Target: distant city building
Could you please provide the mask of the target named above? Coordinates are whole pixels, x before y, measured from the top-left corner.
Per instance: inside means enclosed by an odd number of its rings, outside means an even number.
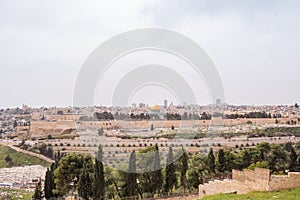
[[[216,106],[220,106],[222,102],[220,98],[218,99],[216,99]]]
[[[139,103],[139,107],[141,108],[145,107],[145,104],[143,103]]]
[[[168,101],[166,100],[164,100],[164,108],[167,108],[168,106]]]

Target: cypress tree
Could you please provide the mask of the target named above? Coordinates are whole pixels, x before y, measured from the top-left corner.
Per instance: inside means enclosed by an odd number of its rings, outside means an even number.
[[[39,181],[36,185],[35,191],[33,197],[32,195],[32,199],[37,200],[41,200],[43,198],[42,193],[42,189],[41,182],[39,179]]]
[[[88,163],[85,163],[79,179],[78,190],[79,196],[82,197],[83,200],[88,200],[91,195],[91,186],[90,171],[90,166],[89,168]]]
[[[297,161],[298,157],[295,151],[294,147],[291,147],[290,159],[289,168],[290,171],[295,171],[297,167]]]
[[[157,192],[159,195],[161,192],[163,182],[163,178],[161,170],[160,158],[159,153],[158,145],[156,143],[155,146],[154,159],[153,166],[153,170],[154,170],[152,174],[153,192],[153,193]]]
[[[218,171],[224,173],[225,169],[225,159],[224,150],[222,149],[221,148],[218,152]]]
[[[105,184],[104,169],[102,161],[103,161],[103,152],[102,145],[98,145],[98,150],[96,154],[95,161],[94,176],[92,185],[93,191],[93,193],[92,198],[96,200],[102,200],[104,199],[105,191]]]
[[[47,200],[52,198],[53,197],[54,197],[53,193],[53,189],[55,189],[54,178],[53,172],[52,170],[48,168],[46,172],[45,181],[44,187],[44,191],[45,197]]]
[[[137,182],[136,165],[136,156],[135,151],[133,151],[130,156],[129,163],[127,178],[127,184],[126,193],[128,197],[134,197],[136,195],[137,187]]]
[[[166,171],[166,178],[164,190],[166,193],[171,192],[172,195],[172,190],[175,185],[177,184],[177,180],[175,172],[175,167],[173,161],[174,161],[173,154],[173,150],[171,146],[169,148],[168,158],[167,156],[167,161],[166,166],[167,164]]]
[[[209,153],[208,156],[208,166],[211,172],[214,173],[215,173],[215,157],[213,151],[213,149],[211,148]]]
[[[185,150],[182,148],[183,153],[181,159],[181,184],[182,184],[184,188],[184,192],[186,192],[187,186],[187,179],[186,175],[188,168],[188,156]]]

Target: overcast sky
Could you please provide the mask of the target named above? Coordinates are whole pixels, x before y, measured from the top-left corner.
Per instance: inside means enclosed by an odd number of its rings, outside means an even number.
[[[231,104],[292,104],[300,101],[300,57],[299,53],[300,41],[300,1],[296,0],[226,0],[222,1],[212,0],[192,0],[188,1],[170,0],[103,1],[47,0],[43,1],[37,0],[16,1],[12,0],[1,0],[0,7],[0,108],[21,106],[23,103],[32,106],[65,106],[72,105],[72,100],[74,85],[81,66],[90,53],[103,42],[117,34],[134,29],[143,28],[163,28],[173,30],[183,34],[195,41],[205,50],[215,64],[223,81],[227,102]],[[156,88],[159,97],[164,98],[162,90]],[[140,96],[148,93],[144,91],[140,91]],[[151,99],[149,104],[158,99]],[[173,98],[166,95],[166,99]]]

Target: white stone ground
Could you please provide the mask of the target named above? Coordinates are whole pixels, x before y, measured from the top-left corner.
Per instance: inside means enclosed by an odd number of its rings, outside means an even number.
[[[47,168],[44,167],[39,165],[34,165],[30,166],[17,167],[7,168],[1,168],[0,171],[0,183],[9,183],[13,184],[14,187],[29,187],[35,184],[33,180],[37,180],[41,179],[44,180]]]

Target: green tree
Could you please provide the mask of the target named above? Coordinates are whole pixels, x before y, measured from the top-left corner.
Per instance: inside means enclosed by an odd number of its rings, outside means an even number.
[[[53,149],[50,145],[50,147],[48,147],[47,151],[47,155],[46,156],[52,159],[53,157]]]
[[[157,192],[159,195],[161,192],[161,191],[163,183],[163,178],[161,170],[160,158],[159,153],[158,145],[156,143],[155,146],[154,157],[153,166],[153,170],[154,170],[152,174],[153,189],[153,193]]]
[[[260,162],[261,161],[254,163],[253,163],[247,168],[250,170],[254,170],[256,168],[263,168],[268,169],[269,167],[269,166],[268,162],[264,161]]]
[[[47,146],[44,142],[39,148],[40,154],[47,156]]]
[[[104,199],[121,199],[122,197],[122,195],[118,185],[119,180],[120,176],[119,175],[119,171],[113,169],[109,167],[105,167],[104,169],[105,179],[105,192],[106,198]],[[96,199],[95,197],[94,199]]]
[[[188,156],[185,150],[182,148],[183,153],[181,157],[181,167],[180,172],[181,176],[180,178],[182,179],[180,179],[182,186],[183,184],[184,192],[186,192],[187,186],[187,178],[186,174],[188,169]]]
[[[93,189],[93,196],[92,194],[93,199],[98,200],[103,200],[105,196],[105,178],[104,174],[103,157],[103,152],[102,145],[100,145],[98,146],[98,150],[96,153],[95,159],[94,176],[92,185]]]
[[[54,176],[54,175],[52,170],[48,168],[46,172],[44,187],[44,194],[46,195],[44,195],[47,200],[52,198],[53,196],[54,198],[53,191],[55,189]]]
[[[288,156],[286,152],[281,146],[276,144],[272,144],[271,146],[271,150],[269,160],[269,168],[271,171],[272,172],[280,172],[285,171],[288,167]]]
[[[166,171],[166,178],[165,183],[164,190],[166,193],[170,192],[172,194],[173,187],[177,185],[177,180],[175,170],[174,160],[173,151],[172,147],[170,145],[169,149],[168,158],[167,156]]]
[[[295,151],[294,147],[291,147],[290,157],[289,166],[289,170],[291,171],[295,171],[297,168],[297,161],[298,157]]]
[[[77,155],[73,153],[62,158],[61,159],[58,166],[54,171],[56,188],[54,192],[58,195],[62,196],[66,194],[76,186],[78,180],[83,167],[84,159],[85,158],[81,155]]]
[[[251,157],[249,152],[248,149],[247,149],[243,151],[242,158],[242,167],[243,169],[248,167],[251,163]]]
[[[208,166],[210,170],[210,172],[215,173],[215,167],[216,169],[215,164],[215,157],[213,151],[213,149],[211,148],[209,153],[208,156]]]
[[[208,181],[209,173],[209,172],[206,162],[205,164],[205,160],[206,158],[199,154],[194,154],[189,160],[189,168],[187,172],[188,180],[188,185],[196,189],[198,188],[199,184],[203,184],[203,183]]]
[[[92,191],[90,174],[92,170],[92,166],[87,162],[85,162],[84,166],[79,179],[78,188],[78,192],[80,197],[84,200],[88,200],[90,198]]]
[[[271,148],[270,144],[266,142],[262,142],[264,143],[260,143],[257,147],[258,150],[260,155],[260,160],[258,161],[269,161],[270,158]]]
[[[218,152],[217,160],[218,162],[218,171],[222,173],[226,172],[225,171],[225,163],[226,165],[224,150],[222,149],[221,148]]]
[[[130,156],[128,169],[126,185],[127,185],[126,190],[126,196],[129,197],[135,198],[136,193],[137,189],[137,182],[136,165],[136,155],[135,151],[133,151]]]
[[[12,159],[8,154],[5,158],[5,160],[10,168],[11,166],[12,168],[13,164]]]
[[[103,136],[104,132],[103,128],[99,128],[101,129],[98,129],[98,134],[99,136]]]
[[[287,142],[284,146],[286,147],[284,147],[286,151],[291,152],[293,147],[291,142]]]
[[[16,128],[17,126],[17,121],[15,120],[14,119],[13,128]]]
[[[36,185],[36,187],[34,193],[32,197],[32,199],[37,200],[41,200],[43,197],[42,188],[40,179],[39,181]]]

